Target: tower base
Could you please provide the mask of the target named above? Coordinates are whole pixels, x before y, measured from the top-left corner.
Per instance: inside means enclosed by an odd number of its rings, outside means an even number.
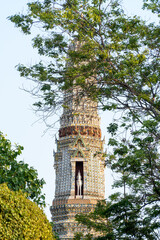
[[[54,223],[53,231],[57,233],[60,239],[61,240],[70,240],[74,238],[75,233],[79,232],[88,233],[88,229],[82,225],[75,221],[75,215],[81,213],[86,214],[94,210],[97,203],[97,200],[91,199],[93,200],[85,199],[74,199],[62,200],[58,200],[54,199],[53,204],[50,209],[51,210],[53,225]]]

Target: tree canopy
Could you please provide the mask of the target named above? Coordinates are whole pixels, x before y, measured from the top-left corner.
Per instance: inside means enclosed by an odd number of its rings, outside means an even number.
[[[33,47],[37,49],[39,54],[48,58],[48,64],[41,62],[28,68],[23,65],[17,66],[22,76],[31,79],[37,83],[37,88],[34,88],[33,93],[39,95],[39,100],[35,105],[40,109],[49,111],[57,107],[61,97],[61,91],[74,85],[80,85],[93,99],[97,99],[102,103],[103,109],[128,109],[136,112],[138,110],[145,114],[149,112],[155,117],[159,117],[159,86],[158,82],[159,72],[158,62],[159,58],[159,26],[153,23],[148,24],[139,17],[130,17],[125,14],[118,0],[106,1],[107,0],[99,1],[100,0],[86,1],[77,0],[69,1],[57,1],[48,0],[44,1],[34,1],[28,4],[28,12],[26,14],[19,14],[10,17],[10,20],[26,34],[30,34],[34,27],[38,27],[44,30],[33,39]],[[158,1],[144,1],[144,8],[149,8],[154,12],[158,11]],[[84,81],[93,76],[97,82],[97,86],[89,82]],[[75,40],[81,44],[80,48],[75,46]]]
[[[40,240],[42,239],[53,240],[55,239],[52,232],[52,228],[50,224],[42,210],[38,207],[36,203],[34,203],[25,197],[27,196],[20,191],[10,191],[6,184],[0,184],[0,238],[7,240],[16,240],[23,239],[34,240],[32,239]]]
[[[112,170],[118,174],[117,179],[116,178],[112,187],[116,189],[114,194],[110,195],[109,199],[105,202],[99,202],[94,212],[87,215],[80,215],[76,217],[79,222],[98,232],[100,236],[95,239],[111,239],[115,240],[122,239],[128,240],[133,239],[139,239],[143,240],[150,239],[159,239],[160,233],[160,188],[160,176],[159,178],[160,168],[159,141],[155,138],[154,133],[157,129],[158,123],[148,120],[143,122],[143,125],[138,130],[134,130],[130,133],[129,138],[124,138],[120,137],[117,128],[117,124],[113,123],[108,127],[108,129],[112,136],[109,140],[108,146],[109,145],[113,147],[112,152],[107,155],[106,163]],[[131,131],[131,127],[124,120],[121,126],[121,132],[123,127],[125,134],[120,134],[124,136],[128,130]],[[91,235],[85,238],[90,239]]]
[[[18,161],[17,158],[22,153],[23,147],[19,145],[12,146],[11,142],[4,136],[2,132],[0,132],[0,184],[4,183],[8,183],[7,184],[9,188],[10,189],[14,191],[23,190],[21,191],[27,193],[28,198],[29,198],[41,206],[45,206],[45,197],[43,193],[42,194],[42,189],[45,182],[43,179],[39,179],[38,176],[37,170],[36,170],[32,167],[22,161]]]
[[[160,28],[158,23],[144,21],[138,16],[128,16],[123,9],[119,0],[90,0],[73,0],[59,1],[46,0],[29,2],[27,14],[18,14],[10,17],[10,20],[26,34],[30,34],[35,26],[42,30],[38,35],[33,38],[33,45],[41,56],[45,56],[45,60],[32,66],[18,65],[21,76],[34,81],[37,85],[32,92],[40,98],[34,105],[43,112],[52,113],[62,102],[62,94],[64,90],[68,91],[75,86],[79,86],[83,89],[83,93],[88,95],[92,99],[99,102],[99,106],[104,110],[121,111],[121,115],[107,128],[111,136],[108,143],[111,149],[107,153],[106,164],[119,175],[118,180],[114,182],[114,187],[123,187],[123,193],[119,191],[109,197],[107,203],[100,203],[94,212],[86,216],[76,217],[80,222],[100,232],[99,239],[159,239],[160,190],[160,167],[159,154],[160,128],[159,124],[160,118],[160,68],[159,64],[160,56]],[[143,0],[143,8],[155,14],[158,20],[160,5],[159,0]],[[49,62],[45,65],[47,57]]]

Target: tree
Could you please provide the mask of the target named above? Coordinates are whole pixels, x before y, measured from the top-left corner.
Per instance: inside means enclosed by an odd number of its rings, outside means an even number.
[[[46,0],[42,1],[36,1],[28,4],[28,13],[11,16],[10,20],[26,34],[30,34],[33,26],[39,26],[44,30],[42,35],[36,36],[33,40],[33,47],[37,48],[40,55],[49,57],[50,61],[46,67],[42,62],[30,67],[18,66],[21,76],[31,79],[38,84],[33,95],[37,93],[41,98],[35,105],[39,111],[52,112],[61,102],[61,95],[64,90],[70,91],[71,87],[78,86],[82,87],[81,95],[83,93],[99,103],[103,110],[120,110],[122,115],[107,128],[111,136],[109,142],[111,153],[107,155],[106,165],[119,174],[119,180],[115,182],[114,187],[123,187],[124,193],[118,192],[111,196],[106,204],[100,203],[92,215],[76,217],[79,221],[91,228],[102,231],[100,239],[158,239],[158,234],[160,223],[158,218],[160,205],[159,178],[160,173],[159,152],[160,128],[159,124],[160,116],[160,87],[159,80],[160,74],[159,61],[160,55],[159,34],[160,28],[158,24],[145,22],[138,16],[130,17],[125,14],[118,0],[106,1],[95,0],[91,1],[71,0],[59,2]],[[150,10],[159,18],[159,0],[144,0],[143,8]]]
[[[79,1],[75,0],[71,1],[55,1],[47,0],[28,3],[28,11],[26,15],[22,14],[11,16],[10,20],[26,34],[30,34],[33,26],[41,27],[44,31],[33,39],[33,47],[38,49],[38,53],[47,57],[50,61],[46,66],[41,62],[28,68],[23,65],[18,66],[21,76],[31,79],[37,83],[38,85],[33,94],[37,93],[41,100],[34,104],[43,111],[52,110],[58,106],[58,102],[61,97],[61,91],[74,85],[79,85],[94,99],[98,99],[102,104],[104,109],[127,109],[134,111],[142,110],[144,114],[151,112],[154,118],[159,116],[159,98],[158,93],[159,87],[158,83],[159,71],[158,63],[159,55],[159,26],[153,23],[147,24],[138,17],[128,17],[124,12],[117,0],[107,1]],[[157,0],[150,3],[146,0],[144,7],[152,8],[156,13]],[[91,77],[97,80],[97,85],[84,81]],[[80,48],[74,46],[75,39],[82,44]]]
[[[113,146],[113,153],[107,156],[107,165],[111,167],[112,170],[118,173],[118,180],[115,181],[113,187],[123,189],[123,192],[119,190],[110,196],[107,202],[99,202],[94,212],[87,215],[78,215],[76,218],[80,223],[85,225],[91,229],[93,229],[99,233],[99,237],[95,239],[111,239],[115,240],[120,239],[142,239],[140,240],[152,239],[159,240],[160,232],[160,179],[159,175],[160,171],[159,150],[159,142],[154,138],[154,133],[157,129],[158,124],[154,121],[148,120],[143,122],[143,126],[137,130],[135,130],[129,135],[129,139],[125,138],[118,139],[119,137],[117,133],[117,124],[113,123],[108,127],[109,132],[113,135],[109,140],[109,145]],[[123,127],[128,129],[128,125],[123,123]]]
[[[9,240],[16,239],[14,240],[25,239],[31,240],[35,239],[40,240],[42,239],[53,240],[55,239],[52,232],[52,228],[50,224],[42,210],[38,207],[36,203],[34,203],[28,199],[27,199],[25,194],[20,191],[10,191],[6,184],[1,184],[0,187],[0,238],[2,239]]]
[[[15,147],[12,146],[10,141],[0,132],[0,184],[5,183],[7,183],[9,189],[10,189],[14,191],[23,190],[21,191],[27,193],[28,198],[29,198],[41,206],[45,206],[45,197],[43,193],[42,195],[42,189],[45,182],[43,179],[38,179],[38,174],[36,170],[35,169],[22,161],[17,161],[17,157],[22,153],[23,147],[19,145],[15,145]]]

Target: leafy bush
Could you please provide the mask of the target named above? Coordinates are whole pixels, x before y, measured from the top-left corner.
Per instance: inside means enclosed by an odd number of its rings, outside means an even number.
[[[45,205],[45,197],[42,191],[43,186],[45,183],[44,179],[39,179],[38,176],[37,170],[36,170],[32,167],[22,161],[17,161],[17,157],[22,154],[23,147],[19,145],[12,146],[10,140],[6,139],[2,132],[0,132],[0,184],[4,183],[8,183],[7,184],[10,190],[16,191],[21,190],[26,193],[27,193],[27,197],[37,203],[38,205],[43,206]]]
[[[12,191],[8,188],[6,184],[0,184],[0,239],[5,240],[24,240],[22,239],[31,240],[45,240],[43,239],[51,240],[55,239],[52,232],[52,228],[43,211],[39,208],[37,204],[31,201],[25,197],[25,194],[20,191]]]

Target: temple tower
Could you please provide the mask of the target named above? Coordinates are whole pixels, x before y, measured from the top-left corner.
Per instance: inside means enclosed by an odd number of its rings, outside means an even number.
[[[84,231],[84,227],[77,224],[74,218],[75,215],[79,213],[87,213],[93,210],[98,200],[104,199],[105,189],[104,170],[105,166],[103,154],[103,147],[104,141],[101,140],[100,118],[97,109],[97,102],[90,100],[84,94],[78,102],[77,98],[82,91],[79,87],[75,87],[64,93],[64,106],[63,113],[60,119],[59,137],[56,141],[57,145],[57,150],[54,154],[54,166],[56,173],[56,183],[55,196],[51,208],[52,220],[54,224],[54,229],[52,229],[58,233],[60,239],[73,239],[74,233]]]

